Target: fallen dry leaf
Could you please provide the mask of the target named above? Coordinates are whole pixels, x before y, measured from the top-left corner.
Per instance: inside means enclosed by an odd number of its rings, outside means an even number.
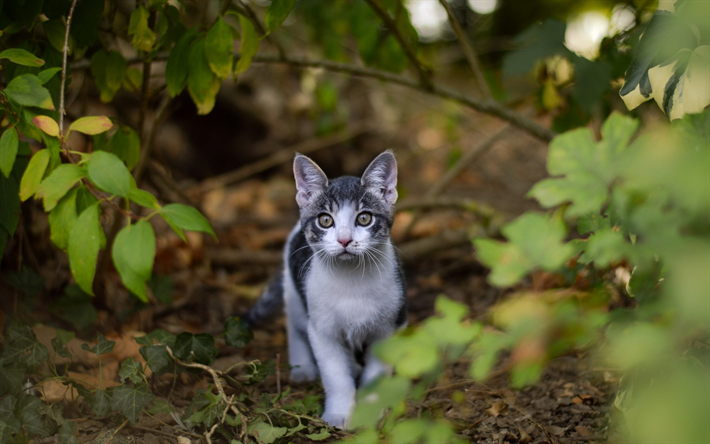
[[[592,434],[585,426],[581,425],[577,425],[575,428],[575,430],[579,436],[589,436]]]
[[[67,376],[74,381],[81,383],[87,388],[92,390],[98,388],[106,389],[104,388],[119,386],[119,383],[111,380],[104,379],[101,381],[96,377],[91,375],[69,371],[67,372]]]
[[[177,438],[178,444],[191,444],[191,443],[190,439],[183,436],[178,436]]]
[[[64,400],[71,401],[78,398],[78,393],[75,388],[69,389],[69,387],[58,380],[54,379],[50,379],[37,385],[36,388],[40,393],[40,398],[49,403],[55,403]]]
[[[523,428],[518,425],[518,430],[520,434],[519,443],[521,444],[525,444],[529,443],[532,439],[532,438]]]
[[[49,352],[50,356],[50,361],[54,362],[58,365],[63,365],[69,362],[70,360],[55,354],[55,353],[50,341],[56,337],[56,329],[42,324],[33,325],[33,330],[39,342],[45,346]],[[73,364],[82,364],[91,367],[98,366],[98,359],[96,355],[81,348],[83,344],[93,345],[90,343],[73,337],[67,344],[67,348],[72,357]]]
[[[488,413],[494,417],[498,417],[504,409],[505,409],[506,405],[505,401],[501,400],[493,402],[491,407],[485,410]]]
[[[578,396],[576,396],[572,399],[572,403],[575,404],[583,404],[583,399]]]
[[[555,436],[559,436],[563,434],[567,429],[568,428],[564,428],[553,425],[546,425],[545,428],[549,433]]]

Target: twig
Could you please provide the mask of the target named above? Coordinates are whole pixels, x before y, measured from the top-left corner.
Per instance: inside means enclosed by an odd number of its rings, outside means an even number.
[[[145,432],[154,433],[160,434],[177,440],[178,435],[172,434],[164,431],[157,428],[150,428],[134,425],[128,426],[133,429],[140,430]],[[189,433],[185,431],[179,431],[182,433],[186,434],[190,436],[196,436],[200,438],[202,437],[200,436]]]
[[[77,0],[73,0],[67,19],[64,44],[63,49],[63,58],[61,76],[60,98],[59,119],[59,131],[62,144],[64,144],[63,121],[63,117],[65,113],[64,106],[67,63],[69,47],[69,40],[70,28],[73,15],[77,2]]]
[[[354,137],[367,131],[370,127],[361,125],[337,134],[315,139],[309,139],[287,148],[280,150],[265,158],[247,165],[238,169],[209,179],[186,190],[187,193],[193,195],[203,193],[244,179],[279,165],[292,161],[295,152],[306,154],[340,143],[342,143]]]
[[[240,6],[249,20],[251,21],[259,33],[261,34],[262,38],[265,38],[274,46],[281,57],[286,57],[286,53],[282,45],[269,33],[267,31],[261,23],[258,17],[252,8],[246,3],[241,0],[235,0]]]
[[[281,396],[281,385],[280,364],[280,353],[276,353],[276,371],[277,391],[277,396]]]
[[[104,444],[108,444],[116,435],[116,434],[126,426],[129,421],[127,418],[121,425],[114,430],[110,437],[106,440]]]
[[[297,67],[319,67],[327,70],[361,77],[374,78],[420,91],[426,92],[439,97],[453,100],[477,111],[497,117],[512,124],[544,142],[548,142],[556,136],[555,132],[524,116],[492,100],[483,99],[470,96],[460,91],[432,83],[433,89],[431,90],[421,87],[420,83],[410,77],[395,74],[381,70],[327,60],[322,60],[299,57],[283,57],[276,55],[262,55],[256,54],[251,61],[258,63],[265,63],[286,64]],[[86,69],[90,67],[89,60],[81,60],[71,66],[75,69]],[[170,53],[159,53],[152,60],[157,61],[166,61]],[[140,57],[127,60],[129,64],[143,63],[144,58]],[[235,51],[235,58],[239,58],[240,54]]]
[[[409,43],[401,32],[396,23],[389,14],[378,2],[378,0],[365,0],[373,11],[378,15],[398,42],[411,64],[418,74],[420,82],[420,86],[426,90],[433,91],[433,86],[430,74],[423,66],[410,46]]]
[[[143,147],[140,159],[133,173],[136,182],[139,186],[154,147],[158,128],[162,125],[169,115],[170,105],[173,99],[171,98],[169,94],[165,94],[164,98],[159,107],[157,114],[153,123],[151,126],[149,134]],[[140,131],[143,131],[144,122],[139,120]],[[145,92],[146,96],[145,103],[147,108],[147,92]],[[143,102],[141,105],[141,109],[143,109]],[[144,120],[145,115],[141,116]]]
[[[450,23],[461,44],[465,56],[476,78],[478,84],[485,98],[489,99],[493,99],[491,92],[480,67],[480,63],[476,54],[475,50],[469,40],[465,32],[455,15],[450,3],[446,0],[438,0],[446,10],[448,17]]]
[[[148,104],[150,97],[150,80],[152,69],[152,63],[150,59],[146,59],[143,64],[143,78],[141,92],[141,101],[139,110],[138,125],[138,132],[142,144],[141,157],[134,173],[134,178],[138,186],[140,185],[146,162],[150,154],[151,142],[150,137],[146,135],[146,116],[148,108]],[[149,27],[154,29],[156,17],[155,12],[150,12],[150,19]],[[156,121],[151,132],[155,132],[155,124],[157,124],[157,117]],[[166,107],[168,102],[164,102]]]

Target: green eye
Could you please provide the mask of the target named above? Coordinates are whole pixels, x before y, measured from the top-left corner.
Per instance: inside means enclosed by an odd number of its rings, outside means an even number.
[[[358,224],[362,226],[366,226],[370,224],[372,220],[372,216],[370,213],[366,212],[362,212],[357,216],[357,220]]]
[[[318,222],[320,226],[324,228],[328,228],[332,226],[333,225],[333,221],[332,217],[326,214],[323,214],[318,217]]]

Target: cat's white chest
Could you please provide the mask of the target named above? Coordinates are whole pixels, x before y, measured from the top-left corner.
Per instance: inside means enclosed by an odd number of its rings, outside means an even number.
[[[309,316],[316,329],[322,333],[345,338],[350,342],[357,342],[367,337],[384,336],[390,333],[392,321],[396,315],[401,292],[394,276],[394,270],[385,269],[380,272],[362,274],[356,270],[349,273],[333,273],[326,268],[313,267],[306,282]]]

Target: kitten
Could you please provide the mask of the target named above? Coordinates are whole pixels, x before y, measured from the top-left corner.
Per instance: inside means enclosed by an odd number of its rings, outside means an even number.
[[[345,428],[354,407],[356,388],[365,385],[389,370],[371,351],[373,342],[386,338],[407,322],[407,305],[404,278],[389,236],[395,215],[397,168],[395,156],[388,150],[373,160],[361,178],[347,176],[329,180],[320,168],[309,158],[299,154],[294,158],[294,172],[297,189],[296,200],[300,209],[300,221],[289,235],[284,253],[284,269],[269,286],[262,297],[244,318],[250,325],[256,326],[265,320],[285,302],[291,371],[290,378],[293,382],[313,381],[320,375],[326,394],[323,420],[332,426]]]

